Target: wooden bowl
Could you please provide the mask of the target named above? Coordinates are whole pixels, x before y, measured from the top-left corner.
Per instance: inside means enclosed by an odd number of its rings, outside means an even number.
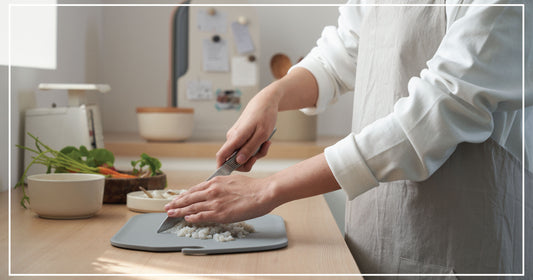
[[[167,184],[166,175],[163,173],[159,175],[141,178],[105,178],[104,198],[102,202],[112,204],[126,204],[127,200],[127,194],[135,191],[139,191],[139,185],[147,190],[155,190],[164,189]]]

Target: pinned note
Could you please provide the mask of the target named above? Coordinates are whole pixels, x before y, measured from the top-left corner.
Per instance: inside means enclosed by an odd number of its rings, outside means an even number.
[[[197,26],[200,31],[219,33],[226,33],[227,29],[227,18],[225,14],[217,10],[215,13],[210,12],[210,10],[199,10],[197,14]]]
[[[210,39],[204,39],[203,44],[203,67],[204,71],[209,72],[229,72],[229,57],[227,43],[224,39],[220,39],[216,42]]]
[[[232,72],[232,84],[235,86],[255,86],[257,83],[257,64],[255,61],[251,61],[248,57],[244,56],[238,56],[232,58],[232,62],[231,66]]]
[[[244,24],[240,24],[239,22],[233,22],[231,25],[232,30],[234,38],[235,44],[239,53],[243,54],[255,51],[254,50],[254,45],[248,29],[248,26]]]
[[[212,82],[207,80],[192,80],[188,82],[187,87],[187,96],[189,100],[207,100],[212,99],[213,95],[212,88]]]

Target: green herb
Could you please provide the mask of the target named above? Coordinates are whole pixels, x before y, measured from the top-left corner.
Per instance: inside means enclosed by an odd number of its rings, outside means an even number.
[[[148,166],[150,170],[150,176],[154,176],[162,173],[160,169],[162,165],[160,161],[156,158],[151,157],[145,153],[142,153],[140,159],[135,161],[131,161],[131,164],[133,168],[133,175],[137,175],[142,173],[145,166]],[[139,166],[137,169],[137,165]]]
[[[77,161],[85,164],[90,167],[101,167],[99,166],[113,167],[115,159],[113,153],[106,149],[100,148],[89,150],[83,145],[78,149],[73,146],[68,146],[60,150],[60,152]],[[60,169],[61,170],[56,170],[57,173],[65,171]]]
[[[51,173],[53,169],[55,173],[69,173],[67,172],[81,173],[100,174],[116,178],[126,178],[131,175],[119,173],[113,167],[115,159],[113,153],[106,149],[101,148],[89,150],[84,146],[77,148],[73,146],[69,146],[65,147],[59,151],[53,149],[43,143],[35,136],[30,133],[27,134],[35,141],[35,149],[30,148],[20,145],[16,145],[17,147],[33,153],[32,160],[23,173],[20,179],[15,186],[16,188],[22,185],[23,197],[20,203],[26,209],[26,203],[29,203],[29,199],[24,188],[24,182],[28,171],[33,164],[44,164],[47,168],[46,173]],[[143,167],[149,167],[150,176],[161,174],[161,162],[156,158],[151,157],[144,153],[139,160],[131,162],[133,169],[133,174],[137,176],[144,172]]]

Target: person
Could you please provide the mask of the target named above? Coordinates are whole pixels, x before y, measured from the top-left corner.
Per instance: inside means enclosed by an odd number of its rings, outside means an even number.
[[[522,129],[531,128],[533,102],[532,77],[522,73],[532,66],[530,31],[522,38],[522,8],[503,1],[470,1],[473,5],[457,5],[464,1],[403,1],[412,6],[360,5],[354,0],[340,7],[338,25],[325,27],[316,45],[304,59],[292,68],[287,75],[264,88],[249,102],[239,118],[227,133],[227,139],[216,155],[219,167],[234,151],[239,149],[237,161],[243,164],[240,171],[249,171],[257,160],[267,154],[270,142],[263,146],[256,156],[250,156],[268,137],[275,126],[278,111],[299,109],[309,114],[318,114],[342,94],[354,92],[352,133],[315,156],[265,178],[252,178],[241,175],[220,177],[198,184],[166,206],[168,216],[183,216],[189,222],[236,222],[266,214],[283,203],[328,192],[341,188],[347,195],[345,239],[362,274],[438,274],[444,279],[456,279],[454,275],[473,274],[494,274],[503,279],[526,271],[526,277],[531,277],[532,255],[524,252],[532,252],[532,204],[530,188],[522,194],[522,180],[531,188],[531,141],[527,142],[522,154]],[[526,85],[523,104],[523,77]],[[523,201],[527,216],[522,214]]]

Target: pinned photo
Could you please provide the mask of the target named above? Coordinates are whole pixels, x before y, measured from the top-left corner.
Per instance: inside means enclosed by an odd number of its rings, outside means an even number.
[[[234,90],[221,90],[219,88],[216,92],[217,99],[215,105],[218,111],[219,110],[232,110],[230,109],[240,110],[241,106],[241,96],[242,94],[238,89]]]

